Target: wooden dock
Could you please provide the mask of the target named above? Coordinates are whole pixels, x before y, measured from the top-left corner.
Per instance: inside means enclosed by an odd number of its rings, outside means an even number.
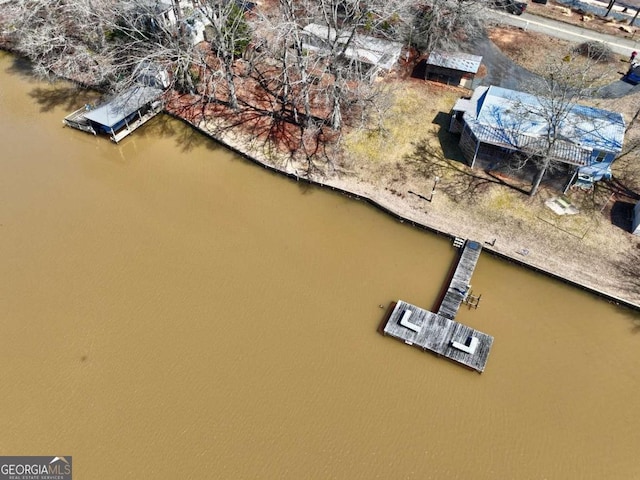
[[[480,372],[484,371],[488,357],[493,341],[493,337],[469,327],[439,315],[403,301],[398,301],[389,318],[384,330],[385,335],[389,335],[401,340],[408,344],[433,352]],[[413,327],[406,327],[409,322]]]
[[[85,115],[88,110],[89,106],[85,106],[68,115],[63,119],[63,124],[80,130],[95,135],[97,134],[96,130],[93,127],[85,117]]]
[[[466,297],[470,292],[470,283],[472,275],[478,261],[482,248],[478,242],[472,241],[467,241],[462,252],[461,256],[448,288],[437,313],[440,315],[453,320]]]
[[[163,106],[159,103],[158,104],[152,105],[144,115],[138,112],[137,118],[129,122],[126,122],[126,126],[118,132],[112,132],[111,140],[117,143],[153,118],[163,110]]]
[[[390,315],[384,328],[384,334],[392,336],[409,344],[445,357],[479,372],[483,372],[494,340],[491,336],[455,321],[455,316],[466,297],[470,292],[470,281],[481,252],[481,245],[477,242],[467,240],[448,288],[437,313],[429,311],[403,301],[398,301]]]

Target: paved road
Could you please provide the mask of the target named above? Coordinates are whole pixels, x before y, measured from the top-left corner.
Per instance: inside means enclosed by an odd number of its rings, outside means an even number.
[[[524,29],[542,33],[558,38],[578,43],[588,41],[597,41],[605,43],[617,54],[628,56],[635,50],[640,50],[640,38],[632,40],[608,34],[603,34],[581,27],[542,17],[537,16],[527,13],[520,16],[513,15],[495,10],[487,11],[488,17],[500,23],[516,26]]]

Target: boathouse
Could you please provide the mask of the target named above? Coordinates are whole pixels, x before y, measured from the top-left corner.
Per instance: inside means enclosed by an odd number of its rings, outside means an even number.
[[[159,113],[163,108],[162,98],[163,90],[153,87],[138,85],[127,90],[99,106],[94,108],[88,105],[65,117],[64,124],[93,134],[107,134],[112,141],[117,143]]]
[[[517,156],[528,158],[544,155],[550,156],[553,162],[566,165],[568,173],[584,182],[591,183],[611,177],[611,165],[622,149],[626,124],[620,113],[577,104],[570,105],[567,113],[557,125],[550,125],[548,108],[544,98],[495,86],[476,88],[471,97],[458,99],[452,110],[449,131],[461,134],[459,145],[470,166],[474,167],[479,160],[482,166],[506,163]],[[554,137],[552,143],[547,139],[553,130]]]

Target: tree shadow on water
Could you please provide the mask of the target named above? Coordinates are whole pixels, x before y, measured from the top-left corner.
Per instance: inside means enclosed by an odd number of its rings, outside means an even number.
[[[38,76],[30,61],[22,57],[14,56],[12,59],[11,64],[6,71],[10,74],[19,76],[28,83],[34,83],[38,85],[29,92],[29,96],[36,101],[42,112],[49,112],[59,107],[69,110],[69,113],[80,108],[83,104],[93,102],[100,96],[97,92],[63,81],[48,81],[40,76]]]
[[[173,140],[180,150],[187,153],[197,148],[205,148],[211,152],[220,151],[224,148],[220,143],[216,141],[186,122],[167,114],[160,114],[148,123],[145,127],[145,132],[149,135]]]
[[[29,92],[29,96],[34,99],[40,107],[41,112],[50,112],[57,108],[63,108],[69,112],[66,113],[71,113],[86,104],[96,102],[99,97],[98,93],[94,92],[71,85],[61,84],[52,84],[46,87],[36,87]]]
[[[26,78],[30,80],[36,81],[38,79],[36,78],[32,63],[28,60],[22,57],[14,56],[11,62],[11,65],[7,68],[7,72],[11,74],[15,74]]]

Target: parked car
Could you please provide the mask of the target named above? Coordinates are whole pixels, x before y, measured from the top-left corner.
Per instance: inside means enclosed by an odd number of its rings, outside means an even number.
[[[629,69],[629,70],[625,76],[623,76],[622,80],[633,85],[638,85],[640,82],[640,69],[636,68],[633,68]]]
[[[498,9],[502,10],[515,15],[521,15],[525,12],[527,7],[527,3],[514,0],[493,0],[493,6]]]

